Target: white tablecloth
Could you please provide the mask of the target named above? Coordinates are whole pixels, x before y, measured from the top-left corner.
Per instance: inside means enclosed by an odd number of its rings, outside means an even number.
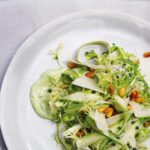
[[[150,0],[0,0],[0,87],[2,82],[4,75],[11,60],[17,50],[26,38],[36,30],[45,24],[57,18],[74,12],[86,10],[110,10],[122,12],[136,16],[141,18],[146,21],[150,22]],[[0,150],[6,150],[2,137],[0,135]]]

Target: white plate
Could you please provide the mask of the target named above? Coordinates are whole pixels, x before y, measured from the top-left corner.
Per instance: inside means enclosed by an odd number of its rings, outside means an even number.
[[[63,62],[73,57],[73,55],[80,44],[82,44],[85,42],[93,40],[105,40],[119,45],[129,51],[135,52],[138,56],[142,56],[144,50],[150,50],[150,28],[149,24],[134,17],[129,16],[124,14],[120,14],[113,12],[104,11],[100,12],[91,11],[89,12],[83,12],[78,13],[65,17],[64,17],[46,25],[31,36],[21,47],[15,56],[7,72],[2,86],[1,95],[1,126],[5,141],[9,150],[53,150],[60,149],[53,139],[52,135],[55,133],[55,124],[49,121],[42,119],[36,115],[31,106],[29,97],[30,89],[31,85],[39,78],[40,74],[44,72],[47,68],[54,68],[58,67],[57,64],[48,54],[49,49],[53,49],[57,46],[59,42],[64,42],[65,47],[62,53]],[[146,59],[141,61],[148,66],[150,66],[150,59]],[[150,76],[150,70],[145,68],[145,64],[142,71]]]

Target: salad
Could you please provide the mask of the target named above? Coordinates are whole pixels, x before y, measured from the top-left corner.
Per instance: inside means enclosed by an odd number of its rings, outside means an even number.
[[[76,56],[73,60],[69,60],[66,67],[60,67],[60,69],[55,69],[49,70],[43,73],[38,81],[33,84],[30,95],[32,105],[36,113],[41,117],[45,119],[51,120],[57,124],[57,134],[55,137],[56,142],[62,145],[63,148],[67,150],[148,150],[144,143],[150,136],[150,91],[148,85],[144,79],[143,75],[140,72],[138,58],[133,54],[127,52],[122,48],[114,44],[110,44],[104,41],[93,41],[84,44],[79,47]],[[60,45],[56,51],[55,58],[60,65],[59,55],[62,45]]]

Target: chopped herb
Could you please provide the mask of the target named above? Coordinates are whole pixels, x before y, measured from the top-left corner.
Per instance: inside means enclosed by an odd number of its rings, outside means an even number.
[[[48,89],[47,92],[50,93],[52,92],[52,89]]]
[[[115,143],[110,144],[113,146],[114,146],[117,144]]]
[[[121,130],[121,127],[120,126],[116,129]]]
[[[138,130],[139,128],[139,126],[136,126],[135,129]]]

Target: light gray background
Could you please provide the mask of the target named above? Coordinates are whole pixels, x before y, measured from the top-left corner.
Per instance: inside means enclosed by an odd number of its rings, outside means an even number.
[[[45,24],[59,17],[79,11],[90,10],[111,10],[115,11],[124,12],[131,15],[139,17],[148,22],[150,22],[150,0],[0,0],[0,88],[4,76],[8,66],[12,58],[20,46],[26,38],[39,28]],[[0,150],[6,150],[5,144],[0,133]]]

